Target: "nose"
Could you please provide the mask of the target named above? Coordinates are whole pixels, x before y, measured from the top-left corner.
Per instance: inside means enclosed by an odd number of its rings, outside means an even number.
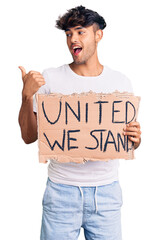
[[[73,33],[71,37],[71,43],[79,42],[78,41],[78,37],[77,33]]]

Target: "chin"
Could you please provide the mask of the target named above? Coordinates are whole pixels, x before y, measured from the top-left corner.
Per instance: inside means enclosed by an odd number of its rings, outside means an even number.
[[[86,62],[73,62],[77,65],[81,65],[85,63]]]
[[[81,65],[86,63],[86,61],[78,61],[74,60],[74,64]]]

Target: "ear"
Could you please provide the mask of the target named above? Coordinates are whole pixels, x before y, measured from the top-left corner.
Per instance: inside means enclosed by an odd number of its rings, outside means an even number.
[[[95,35],[96,43],[97,43],[102,39],[103,35],[103,31],[100,29],[99,28],[96,32],[96,37]]]

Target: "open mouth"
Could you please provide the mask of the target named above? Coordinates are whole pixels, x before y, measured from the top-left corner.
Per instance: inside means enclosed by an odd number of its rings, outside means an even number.
[[[82,48],[78,47],[76,48],[74,48],[73,51],[74,55],[78,55],[82,50]]]

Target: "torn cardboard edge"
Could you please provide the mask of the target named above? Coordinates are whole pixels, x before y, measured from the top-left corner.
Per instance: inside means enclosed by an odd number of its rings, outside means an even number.
[[[97,93],[91,90],[87,92],[75,93],[77,92],[75,92],[71,94],[63,94],[59,92],[54,92],[47,94],[42,94],[36,93],[35,95],[36,101],[36,105],[37,107],[37,103],[38,95],[44,95],[49,97],[52,96],[52,97],[56,96],[60,98],[65,97],[72,97],[76,96],[80,98],[80,96],[85,96],[93,94],[96,94],[97,97],[102,98],[100,97],[107,95],[105,96],[114,95],[116,97],[129,98],[127,97],[133,96],[135,95],[133,93],[124,91],[125,92],[120,92],[117,90],[111,93],[102,93],[104,92]],[[139,96],[134,96],[138,98],[139,98],[140,101],[140,97]]]
[[[100,160],[97,156],[96,158],[92,157],[91,158],[80,156],[82,157],[77,157],[60,154],[44,154],[44,155],[40,153],[40,144],[42,144],[42,142],[40,142],[39,133],[40,129],[39,124],[39,118],[38,103],[38,99],[40,95],[45,95],[45,97],[58,97],[61,101],[63,97],[68,97],[70,98],[75,96],[78,98],[80,98],[82,96],[86,96],[95,94],[98,100],[99,100],[104,96],[111,96],[109,95],[122,99],[128,99],[132,96],[134,96],[134,94],[133,93],[125,92],[121,92],[117,91],[110,93],[102,93],[104,92],[98,93],[94,92],[90,90],[89,92],[85,92],[68,94],[65,95],[61,93],[55,93],[53,92],[49,94],[35,94],[36,98],[37,118],[37,126],[38,138],[39,158],[39,162],[43,163],[47,163],[47,161],[53,159],[59,162],[64,163],[72,162],[79,163],[84,163],[89,160],[92,161],[107,161],[113,159],[125,159],[127,160],[134,159],[134,149],[132,149],[132,151],[127,152],[127,156],[123,157],[119,157],[115,158],[110,156],[108,157],[100,158]],[[137,112],[135,120],[137,119],[139,104],[138,102],[138,105]],[[137,101],[140,102],[140,97],[134,97],[139,100]]]
[[[105,158],[104,159],[90,158],[92,159],[85,157],[73,157],[62,155],[54,155],[54,157],[51,156],[53,155],[40,155],[40,152],[39,155],[39,162],[42,163],[47,163],[49,159],[50,160],[56,160],[58,162],[62,163],[66,163],[73,162],[79,164],[83,163],[83,164],[88,161],[101,161],[106,162],[110,160],[114,160],[114,158],[107,158],[109,159]],[[126,159],[124,160],[131,160],[135,159],[134,156],[134,152],[130,153],[130,156]],[[118,159],[124,159],[123,157],[115,158]]]

